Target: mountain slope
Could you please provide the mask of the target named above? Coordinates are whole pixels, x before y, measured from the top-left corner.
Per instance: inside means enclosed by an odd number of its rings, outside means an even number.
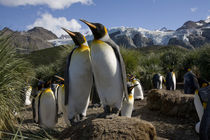
[[[164,45],[162,46],[171,45],[177,45],[181,46],[185,48],[192,49],[197,48],[202,46],[206,43],[210,43],[210,20],[201,20],[197,22],[189,21],[188,21],[183,24],[183,26],[174,31],[175,30],[169,30],[165,27],[159,30],[157,30],[153,31],[142,28],[115,27],[108,30],[110,36],[118,45],[122,45],[126,47],[127,48],[138,48],[150,46],[155,45]],[[64,38],[59,38],[61,39],[51,40],[49,41],[55,45],[58,45],[70,43],[71,43],[71,39],[69,37],[68,39]],[[86,35],[87,40],[91,40],[94,38],[90,35]]]
[[[47,30],[41,27],[36,27],[26,32],[24,32],[12,31],[12,30],[8,28],[4,28],[4,29],[0,31],[0,39],[9,39],[8,41],[12,47],[15,47],[17,52],[20,53],[29,53],[35,50],[39,50],[41,49],[53,47],[53,45],[46,40],[56,39],[58,37],[50,31]]]

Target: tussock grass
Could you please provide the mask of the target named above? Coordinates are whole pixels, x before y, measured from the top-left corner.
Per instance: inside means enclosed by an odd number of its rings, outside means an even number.
[[[26,84],[26,81],[32,79],[34,75],[34,73],[31,67],[30,63],[28,63],[25,59],[16,57],[15,48],[11,47],[8,41],[10,39],[8,38],[6,39],[1,39],[0,42],[0,94],[0,130],[7,130],[14,131],[14,125],[16,117],[15,116],[15,112],[19,112],[18,111],[20,107],[23,103],[22,101],[23,101],[24,94],[23,90]]]

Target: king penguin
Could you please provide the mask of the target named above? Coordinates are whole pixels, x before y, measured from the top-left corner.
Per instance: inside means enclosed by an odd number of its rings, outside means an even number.
[[[93,23],[80,19],[83,22],[88,25],[92,32],[94,37],[94,39],[91,44],[91,61],[97,92],[98,90],[99,97],[104,108],[104,114],[105,116],[111,113],[118,115],[122,105],[122,101],[124,97],[128,100],[128,96],[126,78],[126,72],[124,62],[122,56],[121,56],[119,47],[114,41],[110,39],[107,29],[105,26],[99,23]]]
[[[123,102],[121,110],[121,116],[125,116],[130,118],[132,116],[134,101],[134,93],[135,95],[134,90],[134,88],[139,85],[136,84],[134,85],[130,82],[127,83],[128,97],[128,102],[127,100],[123,100]]]
[[[35,122],[39,123],[42,126],[46,128],[52,128],[56,125],[57,121],[57,115],[56,104],[56,100],[53,92],[50,87],[50,81],[49,81],[45,83],[44,87],[38,94],[35,98],[35,112],[34,118],[35,116]]]
[[[30,97],[31,95],[32,90],[32,86],[28,86],[26,87],[25,98],[25,105],[27,106],[31,105]]]
[[[70,122],[72,125],[79,121],[83,120],[86,116],[86,112],[89,104],[90,95],[93,82],[93,78],[91,66],[90,55],[90,49],[86,40],[86,39],[81,33],[77,32],[72,32],[64,28],[62,29],[67,32],[71,37],[74,42],[76,47],[73,49],[67,59],[64,82],[65,86],[65,105],[67,106],[67,110],[68,118]]]
[[[176,90],[176,81],[175,72],[174,74],[173,69],[170,69],[170,72],[167,73],[166,78],[166,89],[169,90]]]
[[[134,85],[138,85],[136,86],[135,86],[133,90],[134,90],[134,99],[137,100],[143,100],[144,99],[144,95],[142,87],[139,80],[134,77],[136,76],[130,75],[129,77],[129,81]]]

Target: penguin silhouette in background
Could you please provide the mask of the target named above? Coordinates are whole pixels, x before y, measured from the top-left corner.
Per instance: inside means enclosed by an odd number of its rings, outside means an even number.
[[[108,32],[105,26],[99,23],[92,23],[81,19],[81,21],[88,25],[92,32],[94,37],[94,39],[91,44],[91,62],[95,81],[100,100],[104,108],[104,114],[101,116],[105,115],[105,116],[111,113],[114,114],[118,115],[122,105],[122,101],[124,97],[128,100],[128,95],[126,77],[126,72],[124,62],[122,56],[121,56],[119,47],[114,41],[110,39]]]
[[[86,112],[89,104],[90,95],[93,82],[93,77],[91,68],[90,55],[90,49],[86,40],[86,39],[81,33],[77,32],[72,32],[64,28],[62,29],[67,32],[71,37],[75,44],[75,47],[70,54],[67,59],[64,82],[65,86],[65,105],[67,106],[67,110],[68,118],[71,124],[73,125],[79,121],[83,120],[86,116]]]
[[[196,75],[192,72],[190,68],[185,68],[186,72],[187,71],[184,76],[184,93],[187,94],[194,94],[196,90],[198,90],[200,88]]]
[[[176,81],[175,72],[174,74],[173,69],[170,69],[170,72],[167,73],[166,78],[166,89],[169,90],[176,90]]]
[[[135,95],[134,90],[134,88],[139,85],[136,84],[134,85],[130,82],[127,83],[128,97],[128,102],[127,100],[123,100],[123,102],[121,110],[121,116],[125,116],[130,118],[132,115],[133,108],[134,102],[134,93]]]
[[[34,116],[35,122],[36,122],[42,126],[46,128],[52,128],[56,125],[57,121],[57,115],[56,104],[56,100],[53,92],[50,87],[51,81],[49,81],[45,83],[43,88],[42,89],[35,98],[34,100],[35,108]]]
[[[158,73],[159,74],[156,74],[154,75],[152,80],[154,88],[158,89],[162,89],[163,77],[162,75]]]
[[[26,106],[31,105],[30,97],[31,95],[32,90],[32,86],[28,86],[26,87],[25,98],[25,104]]]

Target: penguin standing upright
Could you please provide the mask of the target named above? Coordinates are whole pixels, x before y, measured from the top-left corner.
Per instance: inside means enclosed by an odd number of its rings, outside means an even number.
[[[35,98],[35,112],[34,118],[35,116],[35,121],[41,125],[42,126],[48,128],[53,128],[57,122],[57,117],[56,100],[54,94],[50,87],[50,81],[49,81],[45,83],[44,87],[38,94]]]
[[[27,86],[26,88],[25,97],[25,105],[28,105],[26,106],[31,105],[30,96],[31,96],[32,88],[31,86]]]
[[[187,73],[185,73],[184,78],[184,93],[187,94],[194,94],[196,90],[198,90],[200,88],[196,75],[192,72],[190,68],[186,69]]]
[[[159,74],[155,74],[153,77],[153,80],[152,78],[154,88],[158,89],[162,89],[163,77],[162,75],[158,73]]]
[[[127,101],[128,99],[127,86],[126,79],[126,72],[124,62],[122,56],[121,57],[119,46],[112,41],[109,36],[107,30],[105,26],[99,23],[91,23],[87,21],[81,19],[81,21],[88,25],[91,30],[93,34],[94,38],[91,45],[91,62],[95,81],[97,90],[99,95],[99,97],[104,108],[104,115],[106,115],[110,113],[118,114],[122,104],[123,97],[126,97]]]
[[[134,90],[134,99],[137,100],[143,100],[144,99],[144,95],[142,87],[139,80],[137,79],[132,75],[130,75],[130,79],[129,77],[131,83],[134,85],[138,85],[136,86],[135,86],[133,90]]]
[[[200,126],[200,122],[202,121],[204,114],[205,110],[207,109],[207,105],[210,95],[210,86],[207,85],[209,84],[202,86],[200,89],[195,91],[194,100],[195,109],[196,109],[198,117],[199,117],[199,122],[196,124],[195,129],[198,134],[199,132]]]
[[[169,90],[175,90],[176,88],[176,81],[175,72],[174,74],[173,69],[170,69],[170,72],[167,73],[166,78],[166,89]]]
[[[65,88],[65,105],[67,106],[67,110],[68,118],[72,124],[76,123],[76,121],[80,121],[86,117],[86,113],[89,103],[90,94],[93,82],[93,78],[92,74],[90,58],[90,50],[85,37],[80,33],[78,32],[72,32],[64,28],[62,29],[67,32],[70,35],[74,42],[76,46],[72,51],[67,59],[67,63],[65,73],[65,82],[64,80]]]
[[[134,88],[139,85],[135,84],[134,86],[132,83],[128,82],[127,84],[128,96],[128,100],[123,100],[123,102],[121,110],[121,116],[125,116],[130,118],[132,115],[133,108],[134,102],[134,93],[135,95],[134,90]]]

